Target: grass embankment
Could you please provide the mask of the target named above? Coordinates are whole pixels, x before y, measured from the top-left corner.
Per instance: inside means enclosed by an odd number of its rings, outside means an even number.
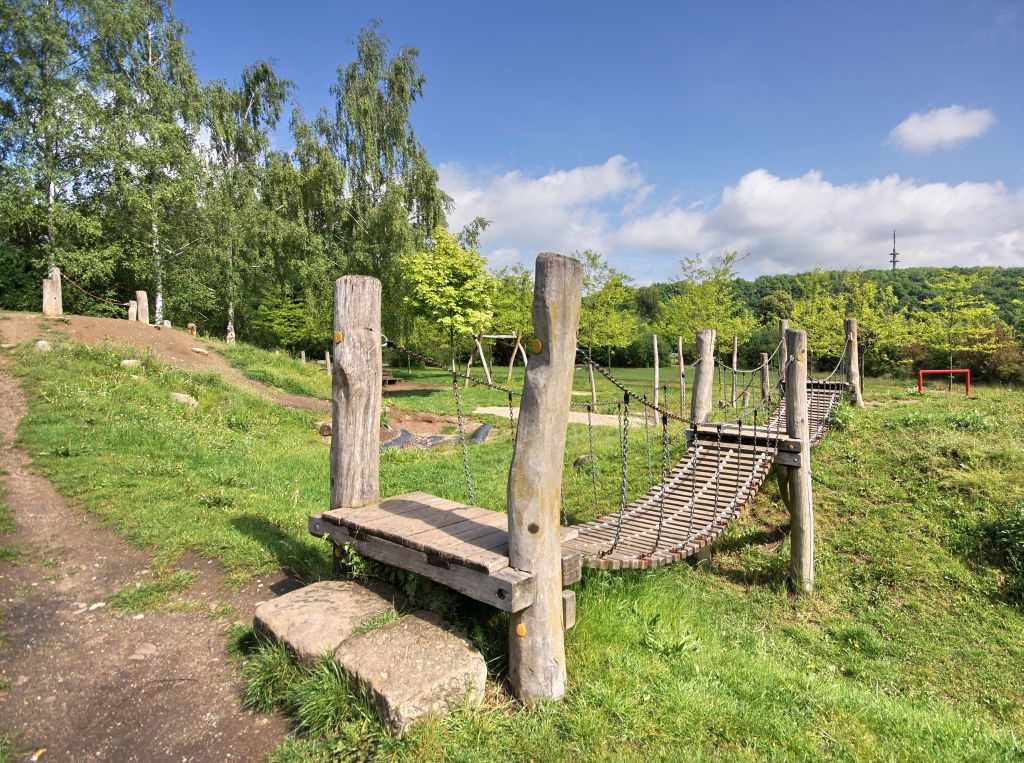
[[[279,354],[242,343],[232,345],[224,344],[216,349],[232,366],[237,368],[247,377],[289,393],[325,399],[330,399],[331,391],[331,381],[324,368],[316,362],[303,363],[284,354]]]
[[[813,596],[790,599],[784,582],[788,556],[784,513],[771,486],[720,541],[712,570],[680,564],[644,573],[588,573],[578,586],[579,620],[567,637],[569,690],[564,702],[527,713],[498,699],[419,727],[401,740],[385,735],[329,663],[310,671],[298,668],[276,647],[254,648],[247,629],[236,634],[233,648],[245,659],[246,699],[256,708],[282,707],[294,718],[299,733],[277,752],[277,760],[329,760],[334,755],[410,759],[738,759],[742,758],[1009,759],[1024,755],[1018,731],[1024,722],[1024,625],[1011,535],[1024,500],[1024,439],[1020,392],[980,387],[974,398],[935,393],[919,398],[904,385],[871,384],[866,396],[883,404],[853,415],[848,430],[832,434],[814,453],[818,589]],[[34,392],[30,412],[19,429],[20,440],[59,489],[165,560],[189,548],[220,560],[234,580],[283,565],[315,577],[328,574],[326,546],[306,533],[306,516],[327,506],[328,454],[307,413],[282,409],[210,375],[182,373],[148,360],[137,379],[118,367],[121,351],[73,346],[42,356],[19,351],[16,366]],[[388,453],[382,456],[382,492],[390,494],[416,489],[464,500],[459,449]],[[478,504],[502,509],[511,443],[507,427],[470,451]],[[453,596],[438,600],[472,634],[501,672],[502,618]],[[573,472],[571,462],[588,447],[585,426],[571,426],[566,457],[566,500],[572,518],[593,515],[590,474]],[[618,438],[614,429],[596,430],[603,506],[615,506]],[[632,450],[630,494],[646,486],[646,456],[643,447]],[[201,403],[194,411],[169,400],[172,390],[191,393]],[[502,393],[485,392],[490,405],[502,404]]]

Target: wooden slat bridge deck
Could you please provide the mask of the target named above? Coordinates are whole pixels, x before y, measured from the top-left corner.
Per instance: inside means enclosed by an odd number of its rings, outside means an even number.
[[[509,566],[507,514],[465,505],[421,492],[415,492],[389,498],[362,508],[340,508],[309,517],[309,530],[313,535],[330,538],[336,545],[351,544],[361,554],[386,564],[415,572],[501,610],[512,612],[522,611],[533,602],[533,575]],[[563,586],[579,580],[579,554],[563,554]],[[563,543],[577,537],[576,527],[563,527],[561,536]]]

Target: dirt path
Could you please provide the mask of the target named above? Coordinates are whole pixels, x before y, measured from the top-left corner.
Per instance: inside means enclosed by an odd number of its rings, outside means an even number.
[[[26,410],[25,396],[6,370],[10,359],[0,352],[0,471],[18,527],[13,534],[0,536],[0,545],[18,548],[24,555],[14,563],[0,560],[0,605],[6,613],[0,627],[8,639],[0,650],[0,677],[10,684],[0,692],[0,733],[14,733],[19,750],[46,748],[39,761],[254,761],[262,759],[288,732],[282,718],[253,715],[240,708],[238,672],[224,651],[230,619],[215,619],[201,610],[185,613],[155,612],[133,617],[120,616],[102,605],[103,599],[133,582],[152,579],[148,556],[123,544],[114,533],[66,504],[47,481],[30,471],[28,455],[14,446],[15,429]],[[234,607],[233,620],[249,623],[255,603],[295,585],[280,575],[253,581],[242,591],[228,592],[214,563],[191,558],[181,565],[195,570],[199,579],[185,597],[207,611],[224,603]],[[20,341],[7,328],[8,321],[0,321],[4,342]]]

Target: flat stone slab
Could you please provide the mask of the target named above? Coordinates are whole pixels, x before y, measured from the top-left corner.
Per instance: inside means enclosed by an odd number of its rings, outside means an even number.
[[[452,631],[449,625],[433,612],[417,611],[387,625],[356,636],[341,644],[335,653],[335,661],[355,688],[365,694],[383,723],[399,734],[425,717],[443,715],[467,702],[480,703],[484,699],[486,676],[485,660],[468,639]]]
[[[322,581],[301,588],[271,600],[259,603],[255,609],[253,627],[258,633],[280,640],[303,664],[312,665],[321,655],[333,653],[359,626],[393,608],[392,600],[353,581]]]

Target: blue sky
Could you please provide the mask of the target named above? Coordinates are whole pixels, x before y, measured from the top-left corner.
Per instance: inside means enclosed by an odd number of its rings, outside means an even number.
[[[352,60],[352,39],[371,18],[380,18],[393,44],[418,47],[427,89],[413,116],[414,128],[457,203],[453,227],[478,214],[494,220],[480,247],[497,266],[527,260],[537,251],[596,248],[639,282],[673,277],[682,256],[736,249],[749,253],[745,273],[883,265],[894,226],[905,264],[1024,264],[1024,2],[752,3],[547,3],[299,2],[216,2],[176,2],[176,13],[191,27],[190,42],[201,77],[235,79],[243,66],[259,58],[275,58],[280,73],[298,83],[295,100],[308,114],[329,103],[337,66]],[[287,146],[286,130],[276,140]]]

